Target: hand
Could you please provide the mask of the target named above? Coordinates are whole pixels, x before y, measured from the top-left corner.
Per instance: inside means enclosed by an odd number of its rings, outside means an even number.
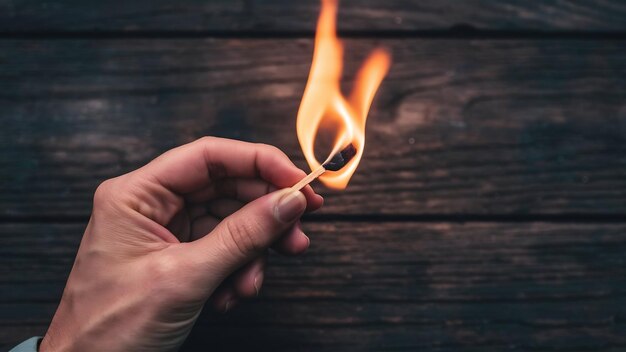
[[[300,192],[274,191],[294,184],[306,174],[293,165],[285,154],[271,146],[207,137],[167,152],[142,168],[125,175],[106,181],[99,186],[94,197],[94,207],[59,306],[40,347],[40,351],[175,351],[183,342],[207,300],[220,311],[228,311],[240,298],[256,296],[263,280],[266,252],[270,246],[283,254],[297,254],[306,250],[310,241],[300,228],[298,220],[305,210],[313,211],[322,206],[323,199],[309,187]]]

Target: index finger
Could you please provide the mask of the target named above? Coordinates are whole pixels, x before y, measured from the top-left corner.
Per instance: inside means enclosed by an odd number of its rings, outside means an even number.
[[[156,180],[160,185],[173,192],[181,195],[200,190],[216,180],[223,178],[260,178],[280,188],[290,187],[306,175],[304,171],[296,167],[286,155],[276,147],[215,137],[204,137],[196,141],[171,150],[160,156],[142,168],[139,172]],[[314,191],[309,187],[303,191],[309,200],[313,201]]]

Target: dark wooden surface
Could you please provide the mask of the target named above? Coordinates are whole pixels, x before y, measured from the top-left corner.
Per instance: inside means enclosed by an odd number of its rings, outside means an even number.
[[[626,52],[623,41],[441,40],[404,39],[383,41],[392,50],[395,61],[371,112],[364,160],[349,189],[341,193],[328,193],[328,202],[321,214],[561,214],[624,214],[626,208]],[[229,39],[151,40],[108,40],[0,41],[0,79],[7,88],[0,93],[5,120],[0,139],[8,167],[0,169],[0,177],[9,181],[0,188],[0,213],[9,216],[88,216],[93,188],[102,180],[136,168],[167,149],[205,135],[218,135],[277,145],[304,167],[295,135],[295,116],[307,76],[312,48],[312,40],[237,40]],[[376,40],[349,40],[347,46],[352,72]]]
[[[0,0],[0,31],[9,32],[51,31],[119,31],[130,32],[175,31],[196,32],[201,31],[233,32],[244,31],[252,35],[263,33],[313,33],[320,2],[316,0],[284,1],[280,0],[223,0],[211,1],[189,0],[182,1],[148,0],[125,1],[121,0],[102,1],[60,0]],[[619,0],[553,0],[535,1],[513,0],[449,0],[427,1],[387,0],[381,1],[343,0],[341,3],[339,29],[354,32],[370,32],[374,30],[399,31],[432,30],[448,30],[454,28],[472,28],[482,30],[594,31],[598,32],[626,30],[626,2]]]
[[[326,207],[304,223],[313,243],[310,252],[300,259],[272,257],[262,298],[223,317],[205,312],[182,350],[292,350],[521,351],[621,351],[626,349],[626,7],[624,1],[342,1],[339,28],[347,35],[346,88],[364,55],[379,43],[391,49],[395,62],[374,103],[368,126],[365,159],[345,192],[326,192]],[[295,117],[310,65],[314,24],[318,8],[317,1],[109,1],[0,1],[0,351],[31,335],[42,334],[53,314],[90,211],[92,193],[100,181],[138,167],[169,148],[207,134],[275,144],[304,167],[295,136]]]
[[[206,346],[216,344],[225,350],[249,350],[259,346],[288,350],[387,349],[413,351],[418,350],[547,350],[606,350],[626,348],[626,281],[626,224],[490,223],[331,222],[304,224],[314,243],[308,255],[297,259],[271,256],[263,296],[226,316],[203,314],[189,341],[189,350],[206,350]],[[0,301],[0,338],[4,343],[42,332],[54,311],[83,229],[83,224],[6,224],[0,227],[6,235],[0,252],[1,288],[4,293]]]

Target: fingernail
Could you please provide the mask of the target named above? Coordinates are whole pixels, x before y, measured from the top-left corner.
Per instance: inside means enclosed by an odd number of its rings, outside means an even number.
[[[307,242],[307,249],[310,245],[310,238],[306,235],[303,233],[303,236],[306,238]]]
[[[289,223],[293,222],[299,218],[303,213],[307,205],[306,200],[303,194],[299,191],[295,191],[283,195],[275,209],[275,215],[278,220],[285,223]]]
[[[259,296],[261,286],[263,279],[263,272],[259,272],[261,273],[257,274],[254,280],[254,287],[256,292],[256,296]]]

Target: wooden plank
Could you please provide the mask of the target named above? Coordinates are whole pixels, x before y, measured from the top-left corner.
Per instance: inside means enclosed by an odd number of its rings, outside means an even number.
[[[611,342],[605,342],[601,340],[607,329],[603,327],[550,327],[540,329],[486,323],[472,327],[454,326],[456,322],[450,322],[448,326],[444,325],[427,328],[420,326],[358,326],[346,327],[340,326],[320,327],[250,326],[242,325],[232,326],[215,324],[198,326],[193,330],[180,351],[184,352],[197,351],[248,351],[252,350],[293,351],[410,351],[455,352],[480,352],[509,350],[516,351],[560,351],[623,352],[626,345],[612,340],[623,341],[619,335],[626,333],[625,329],[618,327],[609,336]],[[0,344],[0,348],[7,350],[30,336],[39,336],[45,332],[46,326],[38,325],[33,328],[13,327],[1,327],[0,337],[9,336],[11,343]],[[525,339],[529,330],[533,330],[530,341]],[[510,337],[505,336],[515,330],[521,332]]]
[[[626,269],[624,253],[626,246],[626,224],[504,223],[305,223],[305,230],[313,240],[309,253],[299,258],[271,257],[262,297],[255,303],[246,303],[226,316],[205,312],[191,336],[187,350],[200,350],[213,343],[218,349],[245,350],[261,345],[278,350],[312,350],[353,349],[451,351],[483,351],[504,349],[569,351],[574,350],[605,351],[617,350],[626,346]],[[8,346],[49,321],[58,300],[83,228],[80,224],[2,224],[0,230],[4,242],[0,252],[0,326],[11,328],[12,335],[0,334],[0,346]]]
[[[439,328],[439,334],[432,331],[423,332],[421,327],[410,326],[406,327],[333,327],[329,328],[301,327],[288,328],[272,326],[268,327],[260,326],[251,327],[243,326],[232,327],[215,325],[196,328],[188,338],[180,352],[201,351],[243,351],[258,350],[261,345],[263,350],[290,351],[336,351],[340,350],[361,351],[415,351],[416,346],[422,351],[445,352],[480,352],[510,350],[517,351],[545,351],[541,347],[525,341],[507,344],[494,343],[488,338],[482,338],[483,343],[477,343],[473,347],[471,342],[480,339],[469,330],[461,330],[457,333],[443,326]],[[608,352],[623,352],[624,345],[609,343],[583,343],[590,334],[602,335],[602,328],[553,328],[536,334],[538,339],[550,339],[559,340],[559,346],[548,351],[572,351],[571,346],[581,348],[585,351]],[[16,343],[0,344],[0,348],[7,350],[28,337],[43,335],[47,327],[42,324],[32,327],[1,327],[0,332],[0,340],[4,341],[3,336],[7,336]]]
[[[22,0],[2,0],[0,4],[0,31],[9,32],[40,31],[119,31],[127,32],[172,31],[221,31],[232,32],[245,31],[257,33],[302,32],[312,33],[319,9],[319,0],[290,1],[265,0],[261,1],[237,0],[206,1],[190,0],[173,2],[160,0],[89,2],[74,0],[52,1]],[[444,30],[457,26],[469,26],[479,29],[493,30],[588,31],[625,31],[626,4],[618,0],[572,0],[527,1],[519,0],[419,1],[387,0],[370,1],[342,0],[340,6],[339,29],[347,31],[395,31]]]
[[[623,41],[423,40],[384,40],[395,56],[393,66],[378,95],[369,120],[364,160],[346,192],[328,192],[323,214],[483,214],[490,215],[601,214],[616,216],[626,213],[626,54]],[[308,72],[312,46],[311,40],[114,40],[0,41],[0,114],[3,124],[0,135],[0,214],[7,216],[88,216],[93,190],[102,180],[137,168],[167,149],[208,134],[273,144],[286,151],[300,166],[304,165],[295,135],[295,117]],[[366,53],[378,42],[371,40],[349,40],[347,46],[346,86]]]

